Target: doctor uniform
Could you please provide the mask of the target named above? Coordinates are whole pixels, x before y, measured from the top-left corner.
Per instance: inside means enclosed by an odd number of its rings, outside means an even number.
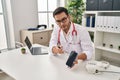
[[[61,30],[60,32],[60,28],[59,26],[55,26],[52,33],[49,46],[50,52],[52,54],[53,54],[52,51],[53,46],[57,46],[58,40],[58,36],[60,40],[60,44],[63,48],[63,51],[66,53],[70,53],[71,51],[75,51],[79,54],[81,53],[85,53],[87,55],[87,59],[91,59],[93,51],[93,48],[91,40],[88,32],[85,28],[86,27],[83,27],[77,24],[73,23],[74,24],[74,28],[71,22],[71,25],[67,34],[63,31]],[[77,33],[77,35],[72,35],[73,28],[74,29],[75,29]]]

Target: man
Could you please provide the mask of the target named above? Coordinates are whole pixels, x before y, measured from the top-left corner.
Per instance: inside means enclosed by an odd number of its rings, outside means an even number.
[[[53,16],[56,22],[56,24],[59,26],[55,26],[53,31],[52,34],[50,42],[50,52],[55,55],[59,54],[70,53],[72,51],[76,51],[78,53],[78,57],[77,58],[82,60],[91,59],[93,51],[92,43],[90,38],[89,34],[84,27],[82,27],[79,25],[72,22],[71,23],[70,15],[68,13],[67,9],[63,7],[59,7],[53,12]]]

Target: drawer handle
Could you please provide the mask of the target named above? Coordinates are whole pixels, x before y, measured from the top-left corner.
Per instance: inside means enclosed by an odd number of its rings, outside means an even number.
[[[43,39],[43,37],[40,37],[40,39]]]

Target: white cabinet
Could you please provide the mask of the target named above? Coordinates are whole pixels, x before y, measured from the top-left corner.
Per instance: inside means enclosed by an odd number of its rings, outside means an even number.
[[[30,40],[32,44],[39,44],[47,46],[49,45],[49,42],[51,37],[52,29],[46,29],[44,30],[39,30],[31,31],[25,30],[21,30],[20,35],[21,33],[21,41],[24,45],[25,43],[24,41],[25,39],[27,35]]]
[[[120,52],[119,48],[120,44],[120,11],[87,11],[84,13],[83,20],[84,22],[81,24],[86,27],[90,33],[90,34],[92,33],[94,37],[95,51],[95,59],[98,60],[105,60],[109,62],[114,65],[119,66],[120,66]],[[95,16],[95,26],[93,27],[90,25],[92,24],[92,20],[90,17],[90,23],[89,20],[89,16],[92,17],[90,16]],[[88,26],[89,24],[90,26]]]

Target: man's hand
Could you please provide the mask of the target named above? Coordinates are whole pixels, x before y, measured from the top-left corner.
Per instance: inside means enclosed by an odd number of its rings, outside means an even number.
[[[59,46],[55,46],[52,48],[52,52],[55,54],[63,54],[64,53],[63,48],[62,46],[57,47]]]
[[[78,64],[78,60],[86,60],[87,58],[86,54],[84,53],[82,53],[78,55],[73,63],[73,67],[75,64]]]

